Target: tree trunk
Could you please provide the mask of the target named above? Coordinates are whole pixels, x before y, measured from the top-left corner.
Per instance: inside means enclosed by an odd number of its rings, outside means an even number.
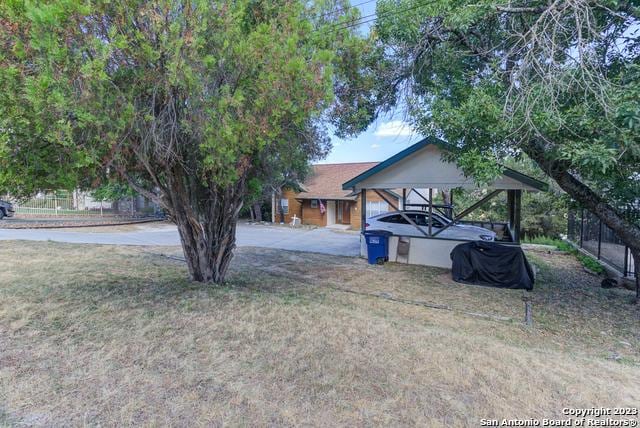
[[[569,172],[569,165],[564,161],[553,158],[547,155],[550,151],[543,143],[532,141],[522,148],[549,176],[555,180],[560,187],[576,201],[595,215],[606,225],[613,230],[616,234],[631,250],[637,265],[640,261],[640,227],[629,221],[599,195]],[[638,277],[636,277],[637,298],[640,286]]]
[[[636,294],[635,298],[637,304],[640,304],[640,251],[632,249],[631,250],[632,256],[634,260],[635,275],[636,289]]]
[[[283,195],[281,191],[279,194],[278,192],[278,203],[277,203],[280,219],[280,223],[283,224],[285,220],[285,215],[283,210],[282,197]]]
[[[451,206],[452,201],[451,196],[451,190],[443,189],[441,191],[441,195],[443,200],[443,204],[449,207],[445,209],[445,213],[446,212],[449,218],[453,218],[453,209]]]
[[[253,210],[255,217],[255,221],[259,222],[263,221],[262,220],[261,203],[254,203],[253,206]]]
[[[224,282],[233,255],[237,222],[242,205],[242,196],[244,188],[244,179],[225,187],[205,187],[195,179],[183,174],[176,174],[168,179],[167,188],[168,192],[164,197],[164,201],[177,226],[181,241],[191,280],[199,282],[211,282],[220,284]]]
[[[224,282],[229,265],[232,259],[235,246],[235,236],[237,219],[225,218],[225,216],[216,215],[220,222],[211,228],[212,220],[198,221],[191,217],[176,216],[176,221],[191,280],[199,282],[211,282],[219,284]]]

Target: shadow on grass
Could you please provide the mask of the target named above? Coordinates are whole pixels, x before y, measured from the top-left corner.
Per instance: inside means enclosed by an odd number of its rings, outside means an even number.
[[[297,254],[293,252],[237,250],[224,284],[190,282],[185,262],[175,259],[176,254],[169,252],[137,250],[126,248],[110,251],[103,247],[97,247],[97,254],[90,258],[84,257],[69,263],[64,263],[60,254],[53,256],[55,268],[50,270],[49,279],[42,278],[43,266],[32,266],[31,273],[22,274],[13,287],[13,291],[33,301],[55,301],[61,304],[86,305],[94,306],[105,305],[128,308],[150,306],[160,303],[174,304],[186,298],[214,296],[223,302],[225,294],[246,295],[256,299],[262,294],[287,298],[297,297],[317,285],[303,273],[303,265],[297,265]],[[68,258],[74,259],[74,254],[68,254]]]

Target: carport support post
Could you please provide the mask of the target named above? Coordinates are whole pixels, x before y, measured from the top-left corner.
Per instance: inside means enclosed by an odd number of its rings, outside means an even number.
[[[429,236],[432,236],[432,228],[433,220],[432,222],[433,216],[432,218],[433,210],[433,189],[429,187],[429,213],[428,232]]]
[[[520,243],[521,219],[521,204],[522,190],[514,190],[514,200],[515,198],[514,205],[514,243]]]
[[[514,221],[514,190],[507,190],[507,211],[508,223],[510,231],[513,231]]]
[[[509,230],[510,230],[512,239],[514,243],[520,243],[521,211],[521,198],[522,190],[507,190],[507,198],[508,218]]]
[[[366,199],[366,189],[362,189],[361,192],[361,231],[363,234],[366,228],[366,208],[367,204]]]

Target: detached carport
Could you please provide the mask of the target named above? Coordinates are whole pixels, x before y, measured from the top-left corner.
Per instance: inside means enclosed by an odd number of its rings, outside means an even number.
[[[420,236],[391,236],[389,243],[389,261],[451,268],[449,253],[455,246],[465,241],[444,238],[438,235],[446,228],[438,229],[432,228],[432,213],[436,210],[447,210],[454,223],[461,222],[463,218],[492,199],[503,191],[507,191],[507,220],[503,223],[491,222],[491,227],[501,229],[501,242],[516,245],[520,243],[521,199],[522,191],[535,191],[546,190],[546,184],[512,169],[504,168],[503,174],[492,183],[486,186],[486,195],[480,200],[455,216],[451,216],[452,211],[450,207],[437,206],[431,203],[433,199],[433,189],[479,189],[472,177],[466,177],[461,169],[453,162],[448,162],[443,155],[446,151],[447,143],[434,137],[428,137],[393,156],[343,184],[343,189],[361,193],[362,232],[364,232],[366,220],[366,190],[378,192],[382,197],[382,190],[393,189],[402,189],[403,199],[402,210],[390,203],[404,218],[418,230]],[[425,203],[420,206],[429,212],[429,220],[427,232],[420,228],[403,212],[407,210],[406,197],[407,192],[412,190],[422,196]],[[366,247],[362,239],[361,254],[366,257]],[[423,195],[416,189],[428,189],[428,195]],[[473,223],[487,228],[486,223]]]

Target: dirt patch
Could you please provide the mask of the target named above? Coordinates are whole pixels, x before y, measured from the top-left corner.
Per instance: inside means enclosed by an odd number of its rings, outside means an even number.
[[[119,226],[121,227],[131,225],[143,224],[164,223],[169,223],[155,218],[129,218],[107,217],[105,218],[49,218],[45,219],[31,218],[13,218],[0,221],[0,229],[55,229],[59,228],[63,229],[74,228],[80,229],[83,231],[90,231],[89,229],[101,231],[109,231],[102,228],[107,228]]]

